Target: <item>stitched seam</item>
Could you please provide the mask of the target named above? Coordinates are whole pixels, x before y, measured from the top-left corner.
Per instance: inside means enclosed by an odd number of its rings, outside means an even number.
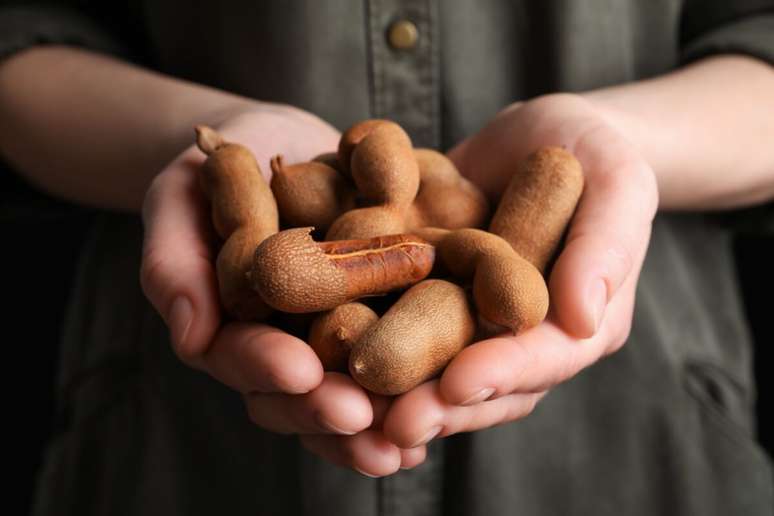
[[[427,0],[427,6],[428,10],[427,25],[430,65],[430,79],[429,96],[431,120],[430,135],[430,140],[435,148],[440,148],[441,143],[440,138],[440,110],[439,106],[440,102],[440,61],[439,57],[440,47],[436,32],[441,30],[439,20],[436,19],[436,9],[440,7],[432,0]]]
[[[370,10],[369,17],[371,54],[372,60],[371,64],[374,81],[372,111],[372,117],[380,118],[384,116],[383,94],[384,82],[384,58],[379,39],[381,32],[379,29],[379,21],[381,14],[379,0],[372,0],[369,2]]]

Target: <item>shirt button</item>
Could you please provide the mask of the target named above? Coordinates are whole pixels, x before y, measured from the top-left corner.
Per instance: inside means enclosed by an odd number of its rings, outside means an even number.
[[[409,20],[400,20],[393,23],[389,28],[387,36],[390,46],[398,50],[411,50],[416,46],[419,36],[417,26]]]

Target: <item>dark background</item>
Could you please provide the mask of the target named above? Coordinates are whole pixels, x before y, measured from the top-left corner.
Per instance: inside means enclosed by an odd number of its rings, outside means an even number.
[[[6,324],[6,392],[12,408],[4,419],[11,432],[9,442],[10,454],[19,465],[7,469],[17,486],[9,485],[12,498],[4,507],[25,507],[19,514],[27,513],[37,472],[48,440],[56,432],[57,422],[54,395],[60,329],[79,250],[83,242],[87,226],[93,215],[90,211],[54,200],[34,190],[0,164],[0,227],[3,237],[2,262],[5,279],[4,320]],[[758,383],[759,438],[770,454],[774,456],[774,425],[760,417],[765,407],[774,408],[774,381],[764,368],[773,362],[770,294],[774,291],[774,238],[751,234],[737,237],[736,250],[739,261],[739,273],[756,347],[756,376]]]

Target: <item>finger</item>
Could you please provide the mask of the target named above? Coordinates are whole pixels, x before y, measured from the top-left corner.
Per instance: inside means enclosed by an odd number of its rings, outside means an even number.
[[[401,462],[400,469],[412,469],[422,464],[426,460],[427,450],[426,446],[422,445],[414,448],[400,450],[401,456]]]
[[[270,326],[259,324],[232,323],[224,326],[217,334],[210,348],[203,357],[204,368],[210,375],[234,389],[245,394],[253,392],[299,394],[309,392],[319,386],[323,379],[323,368],[317,356],[309,345],[302,340]]]
[[[145,230],[140,278],[144,293],[166,322],[170,330],[172,344],[179,357],[191,365],[197,365],[218,327],[220,320],[220,312],[215,273],[212,265],[213,257],[208,241],[211,231],[208,221],[206,204],[196,184],[196,167],[200,166],[200,161],[190,157],[178,161],[154,180],[146,195],[142,213]]]
[[[591,131],[579,140],[574,150],[583,166],[587,184],[569,229],[565,245],[551,273],[549,285],[553,311],[562,327],[570,333],[580,338],[591,337],[599,327],[605,308],[632,270],[639,267],[644,257],[657,204],[656,184],[652,171],[620,137],[606,126]]]
[[[373,416],[370,402],[364,390],[349,377],[339,373],[326,373],[322,383],[314,390],[306,394],[297,395],[252,393],[244,396],[249,418],[253,423],[265,429],[283,434],[296,433],[333,433],[350,435],[368,428],[372,421]]]
[[[627,280],[609,305],[599,331],[592,338],[579,340],[563,331],[557,324],[549,320],[517,336],[503,335],[476,343],[462,350],[447,367],[440,381],[441,391],[445,400],[456,405],[470,405],[513,393],[532,393],[544,391],[570,378],[611,351],[621,346],[628,336],[630,330],[637,276],[633,273]]]
[[[391,408],[384,423],[384,432],[386,437],[400,448],[411,448],[424,445],[436,437],[443,437],[461,432],[473,431],[522,418],[530,413],[542,395],[538,393],[508,395],[498,399],[471,406],[450,405],[441,394],[438,380],[421,385],[396,399]]]
[[[305,448],[323,458],[338,465],[352,468],[369,477],[380,477],[396,473],[401,465],[401,450],[386,439],[379,431],[367,430],[351,436],[307,435],[300,436],[301,442]]]

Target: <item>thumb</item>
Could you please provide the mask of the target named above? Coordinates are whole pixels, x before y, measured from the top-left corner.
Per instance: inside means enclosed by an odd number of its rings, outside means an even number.
[[[647,248],[651,225],[658,203],[658,196],[652,169],[624,144],[615,140],[605,129],[586,138],[587,147],[579,146],[576,151],[586,173],[586,185],[567,235],[566,243],[551,272],[549,287],[555,314],[564,329],[577,337],[586,338],[595,334],[600,325],[607,305],[630,274],[638,274]],[[597,137],[601,138],[605,145],[595,145]]]
[[[202,159],[184,155],[154,179],[146,194],[142,213],[145,229],[140,276],[141,285],[146,296],[169,326],[172,344],[178,356],[189,365],[200,367],[202,358],[220,325],[220,313],[217,284],[209,241],[212,232],[207,218],[208,212],[205,200],[198,188],[196,172]]]

